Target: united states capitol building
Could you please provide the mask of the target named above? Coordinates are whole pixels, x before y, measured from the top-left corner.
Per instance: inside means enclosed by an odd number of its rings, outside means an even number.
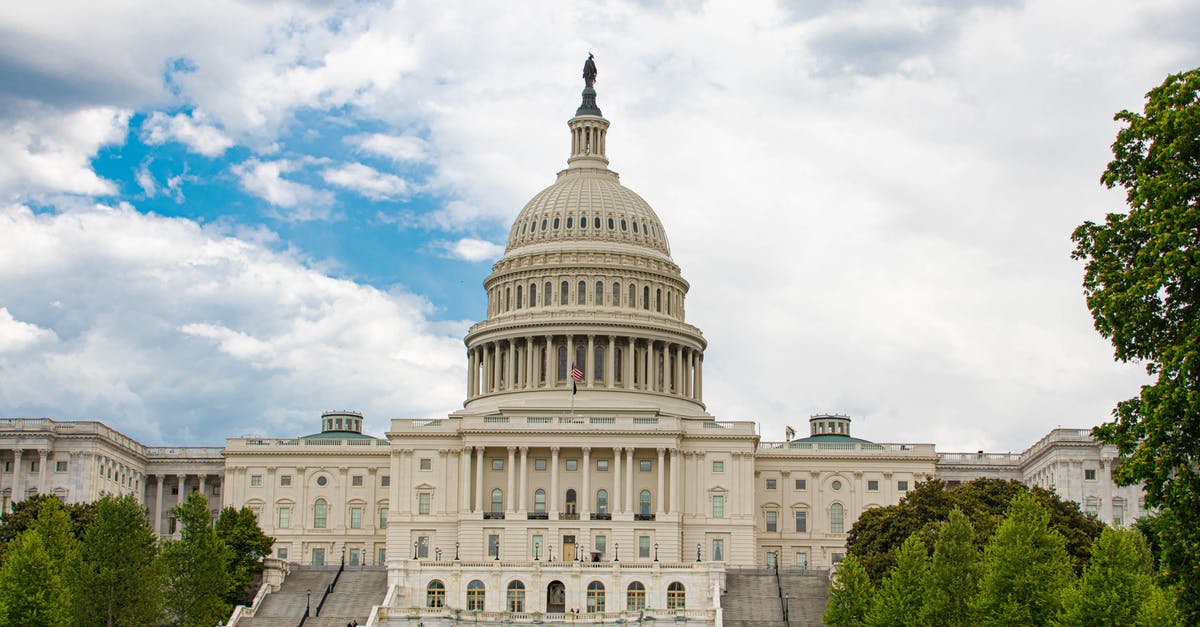
[[[387,588],[372,619],[381,624],[452,624],[470,615],[487,620],[550,622],[588,615],[596,624],[657,617],[691,625],[717,625],[727,572],[743,566],[779,565],[798,570],[827,570],[844,556],[846,535],[863,510],[897,503],[916,484],[938,476],[951,485],[984,476],[1012,479],[1054,490],[1105,522],[1126,526],[1144,513],[1140,487],[1116,487],[1110,476],[1117,452],[1092,440],[1087,430],[1055,429],[1021,453],[939,452],[930,443],[875,443],[853,437],[849,415],[819,415],[808,418],[804,436],[766,442],[751,422],[721,421],[703,402],[705,337],[685,316],[689,284],[671,255],[666,229],[652,208],[609,169],[606,120],[589,80],[576,115],[569,120],[569,158],[553,184],[536,194],[514,220],[503,256],[486,279],[487,316],[465,335],[467,371],[463,409],[434,420],[395,419],[383,439],[364,434],[362,414],[335,410],[313,419],[313,434],[290,438],[229,438],[223,447],[148,447],[98,422],[0,418],[0,486],[4,508],[35,493],[55,494],[67,502],[91,501],[105,494],[132,493],[142,500],[151,523],[162,538],[179,534],[171,509],[190,493],[201,491],[214,506],[251,507],[264,531],[275,538],[274,557],[292,569],[336,564],[386,569]]]

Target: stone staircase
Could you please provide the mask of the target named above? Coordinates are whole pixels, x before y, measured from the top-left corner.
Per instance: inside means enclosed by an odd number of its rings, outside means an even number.
[[[303,615],[309,598],[308,591],[312,591],[311,602],[314,610],[325,589],[333,580],[337,571],[337,566],[313,567],[293,567],[290,573],[284,580],[279,590],[267,595],[253,617],[243,618],[238,621],[238,627],[296,627]],[[312,624],[310,619],[306,624]],[[341,627],[348,621],[343,621]]]
[[[785,568],[779,574],[783,591],[787,598],[789,627],[819,627],[823,625],[822,617],[828,601],[829,593],[829,572],[825,570],[789,570]]]
[[[305,627],[343,627],[354,620],[360,625],[365,625],[373,606],[382,603],[386,595],[387,576],[386,567],[365,567],[344,570],[337,582],[333,592],[326,597],[318,616],[312,616],[304,623]]]
[[[721,599],[725,627],[787,627],[784,618],[774,569],[765,568],[744,569],[732,568],[726,572],[726,587]]]

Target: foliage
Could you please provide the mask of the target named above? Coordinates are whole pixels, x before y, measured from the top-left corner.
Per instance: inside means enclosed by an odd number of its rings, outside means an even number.
[[[1133,624],[1137,627],[1178,627],[1183,625],[1174,597],[1170,591],[1155,587],[1150,590],[1141,605],[1136,620]]]
[[[192,627],[209,627],[229,616],[231,606],[224,600],[230,589],[231,578],[227,569],[232,557],[229,550],[218,537],[212,525],[212,518],[206,499],[200,493],[191,493],[185,502],[173,509],[176,519],[182,524],[181,539],[165,541],[162,546],[161,562],[166,574],[166,587],[164,591],[164,604],[168,614],[174,624]]]
[[[999,526],[1012,499],[1019,494],[1032,494],[1049,513],[1052,527],[1064,537],[1076,571],[1081,571],[1088,558],[1092,541],[1099,535],[1103,525],[1081,513],[1076,503],[1063,500],[1053,493],[1037,487],[1031,488],[1019,482],[994,479],[980,479],[948,489],[939,479],[920,483],[904,497],[898,505],[871,509],[862,513],[848,535],[847,543],[848,553],[857,557],[873,581],[878,582],[896,564],[896,551],[911,534],[917,534],[930,547],[952,509],[957,507],[965,514],[975,532],[974,545],[980,549]]]
[[[160,608],[162,579],[158,565],[155,537],[136,498],[131,495],[117,497],[109,495],[94,503],[95,517],[85,531],[80,547],[80,564],[72,586],[75,591],[75,623],[82,625],[137,626],[157,623],[161,615]]]
[[[1062,535],[1051,527],[1049,513],[1033,494],[1018,494],[1013,501],[1008,514],[987,545],[984,556],[984,568],[979,590],[973,608],[983,625],[1046,625],[1058,613],[1060,596],[1064,588],[1071,584],[1073,573]]]
[[[4,563],[0,570],[0,625],[40,626],[66,626],[71,624],[71,612],[67,588],[59,571],[46,548],[42,535],[34,528],[22,533],[12,542]]]
[[[1074,590],[1064,597],[1063,613],[1059,623],[1064,626],[1101,626],[1123,627],[1134,623],[1143,601],[1154,586],[1149,549],[1140,533],[1135,531],[1106,528],[1095,542],[1090,562]]]
[[[981,568],[979,551],[973,543],[974,531],[966,515],[957,507],[950,511],[947,521],[938,534],[930,567],[925,583],[924,600],[921,615],[923,624],[950,627],[964,627],[973,623],[969,603],[977,592]]]
[[[897,556],[897,565],[885,578],[874,600],[866,621],[867,625],[882,627],[917,624],[921,615],[924,593],[924,584],[928,567],[928,558],[924,544],[915,533],[903,543]]]
[[[251,588],[254,579],[262,571],[262,559],[269,555],[275,539],[265,535],[259,526],[253,511],[244,507],[239,510],[226,506],[217,518],[215,525],[216,535],[229,550],[230,560],[227,570],[231,579],[229,592],[224,599],[231,605],[243,604],[248,605],[252,600],[254,592]]]
[[[823,618],[824,623],[831,627],[862,627],[865,623],[875,592],[867,573],[855,557],[849,556],[838,566],[836,578],[831,584],[830,595]]]
[[[1144,364],[1154,383],[1142,387],[1138,396],[1118,403],[1113,420],[1093,430],[1097,440],[1116,445],[1121,459],[1113,477],[1123,485],[1144,482],[1147,505],[1171,514],[1159,538],[1163,545],[1163,564],[1168,578],[1179,586],[1181,611],[1189,624],[1200,624],[1200,314],[1200,135],[1200,72],[1199,68],[1171,76],[1148,93],[1143,114],[1125,110],[1114,117],[1123,124],[1112,146],[1113,158],[1100,179],[1105,186],[1124,188],[1129,212],[1107,214],[1104,224],[1084,223],[1073,232],[1074,258],[1085,261],[1083,287],[1097,331],[1112,342],[1116,359]]]
[[[95,504],[79,504],[63,505],[59,499],[52,495],[34,494],[22,501],[12,504],[12,509],[0,515],[0,557],[3,556],[4,548],[21,533],[31,528],[45,505],[51,503],[66,511],[69,516],[71,524],[71,531],[77,539],[81,539],[86,527],[95,516]]]

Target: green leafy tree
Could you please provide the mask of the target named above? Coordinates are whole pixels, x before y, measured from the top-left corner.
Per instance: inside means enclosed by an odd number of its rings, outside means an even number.
[[[35,528],[24,532],[12,541],[4,563],[0,570],[0,625],[27,626],[66,626],[73,623],[68,591],[60,571],[47,550],[41,534]]]
[[[897,557],[897,565],[885,578],[872,604],[866,623],[875,627],[883,627],[905,625],[919,625],[924,596],[924,583],[928,568],[928,557],[926,547],[920,538],[915,533],[902,544]]]
[[[263,533],[252,510],[244,507],[239,510],[231,507],[225,507],[216,520],[215,531],[218,538],[229,549],[230,561],[227,567],[231,580],[229,593],[225,597],[225,601],[233,605],[242,604],[247,605],[251,602],[255,592],[252,587],[256,577],[262,570],[262,559],[269,555],[275,539]]]
[[[161,595],[162,579],[158,564],[155,537],[136,498],[132,494],[119,497],[109,495],[96,502],[94,518],[84,534],[79,551],[79,566],[73,585],[76,624],[94,626],[139,626],[156,624],[161,616]]]
[[[1113,158],[1100,179],[1105,186],[1124,188],[1129,212],[1107,214],[1104,224],[1084,223],[1073,232],[1074,258],[1085,261],[1083,288],[1097,331],[1112,342],[1117,360],[1144,364],[1154,383],[1142,387],[1138,396],[1118,403],[1112,421],[1093,430],[1098,440],[1117,446],[1120,460],[1112,475],[1121,484],[1145,483],[1147,505],[1172,514],[1170,527],[1161,536],[1166,574],[1179,586],[1181,609],[1187,622],[1200,625],[1200,314],[1200,141],[1200,72],[1199,68],[1170,76],[1147,94],[1143,113],[1122,110],[1114,119],[1123,124],[1112,146]]]
[[[94,517],[94,504],[78,504],[64,505],[53,495],[36,494],[12,505],[12,509],[0,515],[0,558],[2,558],[4,549],[7,545],[23,532],[31,528],[42,510],[48,504],[52,504],[65,511],[69,515],[71,532],[77,539],[81,539],[85,528]]]
[[[978,591],[981,564],[979,552],[973,543],[974,531],[969,520],[959,507],[950,511],[947,521],[939,533],[935,545],[930,569],[925,581],[924,602],[921,615],[924,624],[948,627],[962,627],[972,624],[972,616],[969,603]]]
[[[823,618],[824,623],[831,627],[861,627],[866,625],[866,619],[875,593],[874,588],[865,570],[855,557],[849,555],[838,567],[836,576],[830,587],[830,597]]]
[[[206,499],[200,493],[191,493],[185,502],[172,510],[182,526],[181,539],[163,542],[161,562],[166,573],[166,586],[164,592],[164,605],[173,624],[190,627],[209,627],[228,617],[232,607],[224,600],[232,584],[228,569],[232,554],[216,534]]]
[[[1132,624],[1136,627],[1179,627],[1183,625],[1173,594],[1169,590],[1153,587],[1141,604],[1136,619]]]
[[[1051,527],[1049,513],[1032,494],[1019,494],[1014,498],[1008,514],[987,545],[984,556],[984,569],[973,609],[983,625],[1047,625],[1058,613],[1063,589],[1072,584],[1073,574],[1063,537]]]
[[[1106,528],[1095,542],[1090,562],[1073,591],[1064,596],[1061,625],[1084,627],[1124,627],[1134,623],[1143,601],[1154,586],[1151,570],[1151,557],[1144,538],[1137,531]]]

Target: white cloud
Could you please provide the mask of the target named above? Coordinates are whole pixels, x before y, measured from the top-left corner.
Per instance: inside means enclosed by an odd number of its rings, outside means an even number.
[[[142,125],[141,140],[149,144],[157,145],[172,141],[180,142],[185,145],[193,152],[209,157],[218,157],[235,144],[233,140],[219,129],[208,123],[206,114],[198,110],[190,114],[180,113],[173,116],[168,116],[161,112],[154,112]]]
[[[65,113],[42,108],[30,112],[0,131],[0,194],[27,196],[34,193],[54,192],[90,195],[110,195],[116,193],[116,185],[93,172],[89,162],[101,147],[123,142],[130,112],[112,107],[97,107]]]
[[[497,259],[504,253],[505,247],[488,241],[472,238],[463,238],[456,241],[439,241],[431,242],[430,247],[444,257],[464,260],[472,262],[489,261]]]
[[[80,209],[61,214],[36,214],[22,206],[0,208],[0,289],[8,306],[0,309],[0,405],[6,411],[68,419],[100,419],[151,442],[183,443],[248,433],[296,434],[317,431],[319,411],[333,406],[365,410],[371,430],[382,433],[392,417],[437,415],[459,400],[464,373],[459,325],[430,322],[431,304],[398,288],[388,292],[323,275],[287,255],[204,228],[191,221],[141,214],[129,207]],[[18,321],[9,312],[24,311]]]
[[[291,173],[300,169],[300,163],[290,160],[262,161],[250,159],[242,163],[232,166],[232,170],[244,190],[262,198],[273,206],[291,210],[281,217],[297,221],[321,220],[330,218],[329,209],[334,199],[333,194],[326,190],[319,190],[305,184],[283,178],[283,174]]]
[[[430,150],[426,141],[418,137],[409,135],[391,135],[379,133],[348,136],[346,141],[356,146],[362,151],[373,155],[387,158],[397,162],[414,162],[426,160],[430,155]]]
[[[322,175],[323,180],[327,183],[348,189],[363,196],[375,200],[385,200],[406,194],[408,190],[408,186],[405,180],[395,175],[384,173],[360,163],[350,163],[323,170]]]

